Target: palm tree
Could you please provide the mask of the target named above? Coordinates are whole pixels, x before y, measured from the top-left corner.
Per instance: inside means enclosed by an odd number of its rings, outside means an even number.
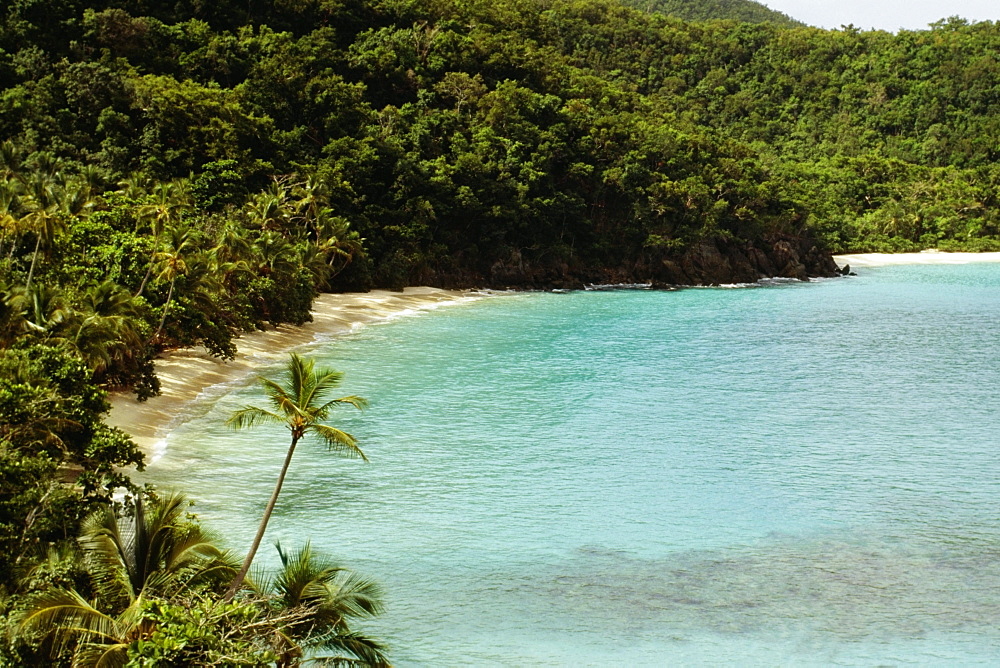
[[[117,359],[126,358],[141,350],[143,343],[140,328],[139,310],[134,297],[122,287],[109,279],[99,283],[83,286],[77,301],[80,307],[79,315],[72,324],[67,339],[92,369],[99,373],[105,371]]]
[[[272,595],[271,604],[284,611],[298,611],[297,620],[284,630],[284,636],[289,639],[280,650],[279,666],[291,666],[301,657],[302,650],[319,649],[352,654],[356,659],[341,656],[319,657],[313,659],[339,665],[357,661],[370,666],[388,666],[383,647],[377,641],[362,634],[350,631],[348,620],[370,618],[382,613],[382,591],[376,583],[348,570],[341,568],[328,559],[315,555],[308,542],[303,548],[289,554],[277,545],[282,566],[274,579],[262,585],[262,593]]]
[[[325,396],[340,383],[343,374],[335,371],[315,368],[315,361],[292,353],[286,366],[284,378],[279,382],[264,378],[259,379],[272,410],[249,405],[235,412],[226,423],[232,428],[239,429],[269,423],[285,425],[291,434],[291,440],[273,492],[263,514],[256,536],[240,570],[224,597],[226,601],[231,600],[243,582],[262,539],[282,486],[297,444],[308,432],[317,435],[334,451],[368,461],[353,436],[323,423],[333,408],[346,403],[362,410],[368,403],[363,399],[354,395],[325,401]]]
[[[59,200],[56,184],[50,179],[40,176],[31,182],[28,196],[25,201],[26,207],[29,211],[23,220],[35,235],[36,241],[26,282],[25,289],[30,289],[33,279],[40,250],[43,243],[47,245],[63,230],[65,223],[59,213]]]
[[[74,311],[63,290],[59,287],[44,285],[26,286],[14,288],[11,292],[8,304],[15,312],[20,314],[23,331],[45,340],[58,339],[60,333],[73,319]]]
[[[80,543],[96,597],[90,601],[73,589],[52,588],[36,596],[19,616],[17,634],[42,633],[52,638],[54,653],[74,645],[74,666],[124,665],[129,644],[152,633],[152,627],[142,619],[143,603],[152,597],[165,598],[176,597],[207,587],[216,587],[236,569],[232,559],[216,547],[211,536],[185,518],[188,502],[182,494],[152,499],[147,507],[138,496],[132,503],[132,517],[120,518],[110,506],[91,515],[83,522]]]
[[[150,176],[142,172],[134,172],[117,183],[118,187],[117,192],[136,200],[142,199],[145,195],[153,190],[157,181]]]
[[[263,276],[270,276],[274,275],[285,276],[293,274],[301,267],[301,261],[297,245],[289,241],[287,237],[279,232],[272,230],[265,230],[255,239],[252,251],[257,273]]]
[[[292,209],[289,202],[287,192],[280,184],[274,183],[267,191],[256,194],[248,202],[244,210],[245,215],[253,226],[263,230],[285,230],[292,214]]]
[[[30,288],[33,280],[39,253],[43,244],[49,252],[57,236],[63,233],[67,227],[67,222],[71,217],[79,215],[92,206],[93,202],[91,187],[85,179],[79,178],[68,180],[59,170],[59,162],[47,154],[39,154],[35,158],[41,170],[27,186],[21,201],[28,213],[22,218],[22,223],[27,225],[27,229],[35,234],[36,240],[25,288]]]
[[[314,223],[317,232],[316,247],[325,257],[328,270],[328,277],[332,278],[345,269],[363,249],[363,240],[357,231],[350,229],[350,223],[345,218],[333,215],[333,210],[329,208],[321,208]]]
[[[328,188],[326,183],[315,175],[308,175],[304,181],[296,185],[293,193],[298,197],[296,205],[299,215],[312,229],[313,234],[318,236],[318,231],[315,227],[324,203],[328,198]]]
[[[154,250],[147,267],[146,273],[135,295],[140,296],[143,292],[152,273],[159,245],[160,237],[166,229],[170,229],[190,206],[188,195],[179,181],[174,183],[161,183],[156,186],[150,202],[139,207],[138,212],[140,218],[149,219],[153,235],[152,245]]]
[[[154,254],[154,259],[159,265],[160,269],[157,279],[169,281],[168,293],[158,327],[152,338],[154,341],[158,339],[163,329],[171,302],[173,298],[176,281],[179,276],[184,275],[188,272],[188,266],[185,256],[188,252],[194,249],[195,241],[191,229],[184,227],[177,227],[169,230],[169,240],[166,248]]]

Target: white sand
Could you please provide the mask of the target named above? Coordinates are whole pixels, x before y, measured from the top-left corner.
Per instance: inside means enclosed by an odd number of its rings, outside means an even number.
[[[895,254],[877,253],[838,255],[833,257],[839,266],[850,264],[852,268],[910,264],[962,264],[978,262],[1000,262],[1000,252],[977,253],[959,252],[942,252],[934,250],[929,250],[916,253],[901,253]]]
[[[153,453],[156,443],[164,438],[184,408],[210,387],[254,375],[260,360],[278,360],[292,350],[329,336],[348,332],[356,325],[385,319],[400,312],[430,308],[437,304],[470,298],[474,293],[415,286],[400,293],[380,290],[367,293],[323,294],[313,302],[313,322],[298,327],[285,325],[275,329],[247,334],[237,340],[238,352],[234,360],[224,361],[211,356],[202,348],[169,351],[156,360],[155,369],[161,383],[162,394],[143,402],[136,401],[133,394],[116,394],[109,397],[112,407],[106,422],[127,432],[148,456]]]

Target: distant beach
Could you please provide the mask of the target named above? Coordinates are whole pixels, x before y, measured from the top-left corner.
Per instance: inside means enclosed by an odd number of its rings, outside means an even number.
[[[922,252],[889,254],[884,253],[847,254],[833,256],[839,267],[848,264],[852,267],[868,267],[911,264],[962,264],[978,262],[1000,262],[1000,252],[975,253],[967,252],[944,252],[932,250]]]
[[[237,340],[238,352],[234,360],[226,361],[210,356],[204,348],[180,349],[166,352],[154,363],[161,384],[162,394],[140,403],[130,392],[109,396],[112,408],[106,422],[130,434],[147,456],[153,452],[155,444],[165,436],[185,407],[210,387],[254,375],[261,362],[279,359],[290,351],[328,336],[346,333],[357,325],[379,321],[407,311],[431,308],[435,305],[465,299],[478,293],[424,287],[410,287],[401,292],[375,290],[368,293],[323,294],[314,301],[312,322],[299,327],[290,325],[244,335]]]

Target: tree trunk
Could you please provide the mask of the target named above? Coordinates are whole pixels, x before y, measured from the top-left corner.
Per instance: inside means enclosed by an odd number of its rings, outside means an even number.
[[[142,294],[147,283],[151,276],[152,270],[155,262],[156,250],[159,244],[159,233],[154,235],[153,242],[153,253],[150,258],[145,275],[135,295],[136,298]]]
[[[299,436],[294,434],[273,492],[263,515],[257,532],[251,547],[246,556],[242,566],[223,598],[225,602],[230,602],[242,584],[248,572],[261,542],[281,489],[295,449]]]
[[[158,328],[152,339],[153,341],[157,340],[162,332],[165,322],[170,302],[171,302],[176,278],[172,279],[169,287],[167,300],[166,300],[161,318]]]
[[[32,257],[32,261],[30,267],[25,287],[26,290],[30,289],[36,264],[37,257],[40,249],[41,239],[41,234],[37,235],[36,245]]]
[[[134,296],[135,297],[141,296],[148,281],[151,275],[153,264],[152,259],[149,264],[145,275],[137,291]]]

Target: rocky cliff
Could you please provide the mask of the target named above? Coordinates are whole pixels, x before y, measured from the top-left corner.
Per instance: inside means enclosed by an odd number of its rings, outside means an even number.
[[[533,263],[517,258],[513,261],[493,263],[487,276],[452,276],[446,283],[517,289],[581,288],[588,284],[623,284],[650,283],[655,287],[749,283],[768,277],[787,277],[805,281],[812,277],[831,277],[841,274],[830,254],[819,248],[812,239],[783,235],[752,241],[704,240],[691,245],[682,252],[646,253],[634,261],[611,267],[595,267],[563,262]]]

